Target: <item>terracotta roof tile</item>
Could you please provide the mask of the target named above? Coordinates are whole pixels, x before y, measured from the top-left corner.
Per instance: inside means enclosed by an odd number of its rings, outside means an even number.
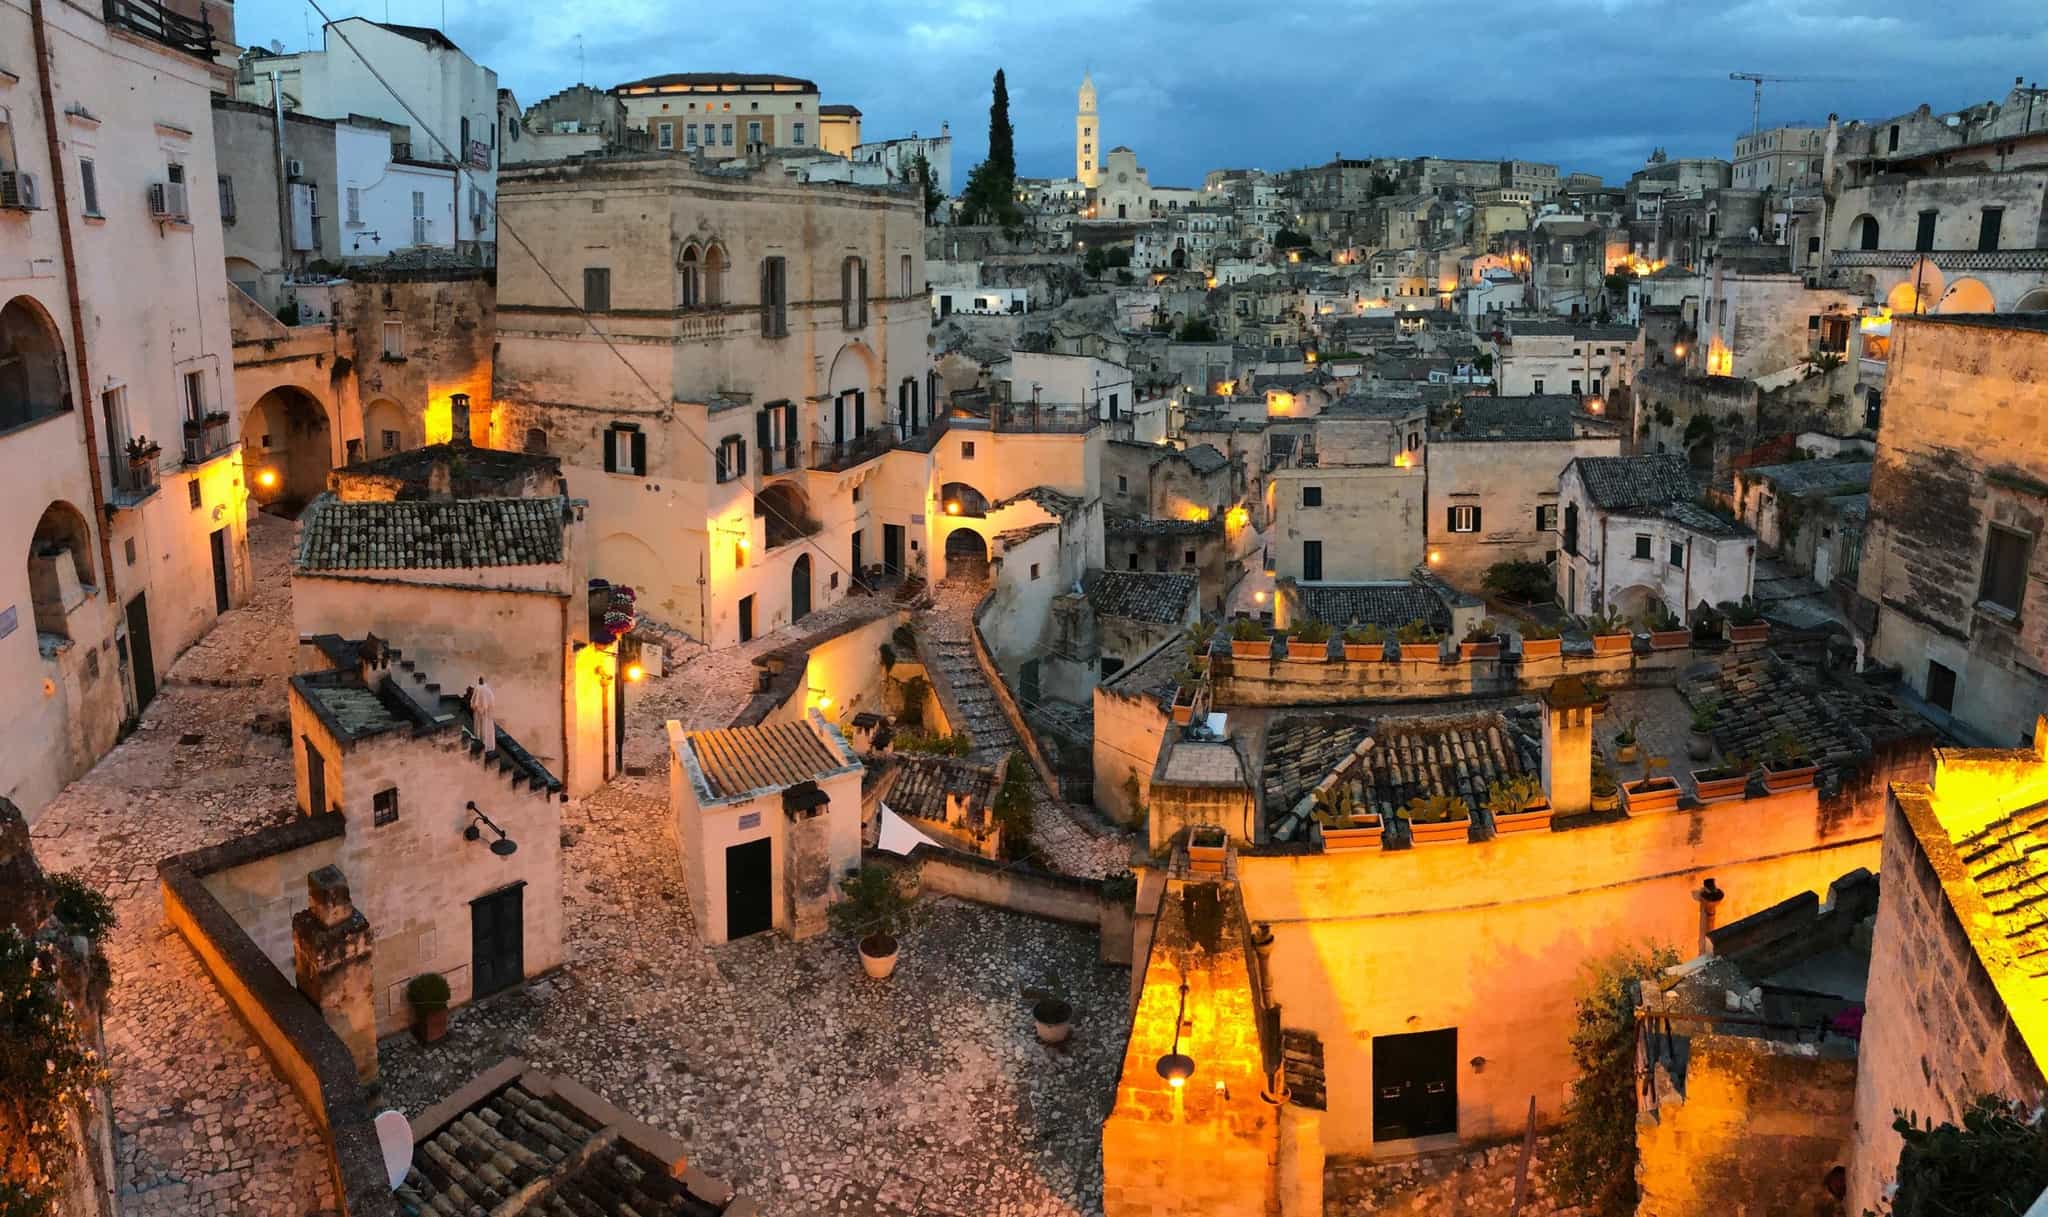
[[[303,515],[294,568],[305,571],[403,569],[455,569],[559,563],[562,559],[567,500],[561,497],[419,501],[340,501],[323,493]]]
[[[703,779],[699,786],[699,794],[716,801],[760,791],[782,789],[859,765],[839,740],[829,738],[809,720],[694,732],[684,737]]]

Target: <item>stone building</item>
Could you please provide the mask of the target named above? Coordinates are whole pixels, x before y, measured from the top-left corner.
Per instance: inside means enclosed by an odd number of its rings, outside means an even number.
[[[1574,321],[1565,322],[1533,319],[1508,319],[1495,346],[1497,354],[1494,374],[1500,395],[1515,397],[1568,394],[1587,399],[1587,405],[1630,384],[1643,362],[1642,334],[1637,327]]]
[[[617,84],[609,91],[623,103],[628,125],[649,131],[656,151],[701,149],[708,156],[735,156],[766,147],[821,148],[822,122],[819,87],[809,80],[782,75],[751,73],[686,72],[664,74]]]
[[[989,859],[1002,858],[1002,828],[994,818],[994,799],[1002,777],[997,767],[961,758],[896,752],[880,765],[875,790],[884,808],[904,818],[921,833],[949,847]]]
[[[593,571],[642,590],[644,610],[716,646],[749,639],[847,595],[855,580],[927,570],[946,498],[930,482],[936,419],[926,342],[930,321],[922,269],[921,206],[908,191],[792,182],[771,163],[757,170],[703,171],[682,157],[656,156],[531,163],[506,171],[502,207],[526,240],[499,268],[495,408],[506,444],[558,454],[590,506],[598,538]],[[969,439],[947,451],[986,469],[996,458]],[[952,477],[995,496],[992,479]]]
[[[0,223],[11,256],[0,267],[0,479],[7,487],[3,534],[10,563],[0,577],[0,710],[0,793],[32,815],[113,745],[123,725],[147,707],[175,659],[248,593],[244,472],[232,408],[235,384],[209,99],[228,82],[214,55],[233,29],[168,12],[55,6],[0,11],[0,44],[17,49],[8,79],[5,165],[0,174]]]
[[[1476,591],[1489,566],[1508,561],[1555,561],[1558,544],[1559,476],[1571,461],[1582,456],[1620,456],[1622,439],[1615,426],[1582,412],[1579,397],[1554,395],[1542,397],[1466,397],[1446,424],[1431,429],[1428,443],[1426,541],[1429,569],[1458,587]]]
[[[1861,629],[1872,661],[1897,668],[1906,684],[1961,729],[1986,742],[2011,744],[2048,698],[2048,682],[2040,675],[2048,625],[2034,592],[2043,556],[2034,552],[2045,513],[2040,480],[2048,468],[2038,416],[2040,371],[2048,365],[2048,313],[1894,317],[1887,388],[1870,486],[1869,516],[1860,566]]]
[[[1683,457],[1665,454],[1627,457],[1583,457],[1572,460],[1559,478],[1560,559],[1557,568],[1559,602],[1571,613],[1611,613],[1637,622],[1656,604],[1688,622],[1699,605],[1713,606],[1745,600],[1752,591],[1756,538],[1749,528],[1719,515],[1700,503],[1700,491]]]
[[[690,879],[687,885],[698,927],[707,943],[721,943],[773,928],[798,939],[822,933],[839,880],[861,863],[863,765],[838,730],[814,710],[800,720],[686,733],[673,720],[669,724],[671,806]]]
[[[1279,576],[1307,583],[1379,580],[1402,577],[1418,563],[1425,535],[1425,438],[1429,407],[1419,399],[1353,397],[1338,400],[1315,417],[1298,438],[1269,433],[1267,439],[1287,441],[1287,450],[1266,475],[1265,507],[1272,524],[1268,530],[1269,566]]]
[[[1867,515],[1872,464],[1869,460],[1803,460],[1785,464],[1751,466],[1735,471],[1734,505],[1737,516],[1757,533],[1759,544],[1778,553],[1792,568],[1808,574],[1825,590],[1837,577],[1847,577],[1851,587],[1860,564],[1862,521]]]
[[[1691,366],[1710,375],[1760,380],[1770,387],[1805,374],[1807,368],[1826,356],[1847,359],[1850,336],[1860,320],[1861,294],[1810,286],[1805,278],[1773,259],[1725,256],[1716,259],[1704,285],[1697,340],[1687,358]]]

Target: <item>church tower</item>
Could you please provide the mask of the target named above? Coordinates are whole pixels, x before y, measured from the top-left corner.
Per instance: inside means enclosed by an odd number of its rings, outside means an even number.
[[[1075,162],[1075,178],[1083,187],[1094,188],[1101,184],[1102,142],[1100,138],[1096,92],[1091,75],[1084,73],[1084,79],[1079,89],[1076,125]]]

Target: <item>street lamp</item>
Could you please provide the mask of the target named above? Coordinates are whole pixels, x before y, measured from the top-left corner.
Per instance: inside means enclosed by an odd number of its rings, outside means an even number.
[[[1177,1013],[1172,1051],[1158,1059],[1155,1067],[1158,1074],[1173,1088],[1180,1089],[1195,1073],[1195,1061],[1189,1056],[1180,1052],[1181,1027],[1184,1020],[1188,988],[1184,979],[1179,986],[1179,1008]]]

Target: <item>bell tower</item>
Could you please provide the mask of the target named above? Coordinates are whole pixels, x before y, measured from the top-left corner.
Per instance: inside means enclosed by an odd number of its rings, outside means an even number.
[[[1103,143],[1100,137],[1096,90],[1092,82],[1092,75],[1084,73],[1084,79],[1079,89],[1076,124],[1075,161],[1075,178],[1083,187],[1094,188],[1100,185]]]

